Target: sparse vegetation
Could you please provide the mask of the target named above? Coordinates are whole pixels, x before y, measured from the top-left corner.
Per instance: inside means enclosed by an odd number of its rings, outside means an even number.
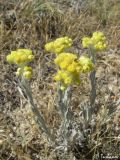
[[[59,160],[82,160],[94,160],[105,159],[105,157],[113,157],[120,158],[120,70],[119,72],[120,63],[120,4],[119,0],[83,0],[30,0],[1,0],[0,5],[0,87],[0,160]],[[57,38],[67,36],[73,40],[73,45],[70,51],[79,57],[83,56],[83,53],[87,53],[88,49],[82,47],[82,39],[84,36],[91,37],[93,33],[97,31],[105,32],[104,33],[107,39],[108,50],[96,54],[97,63],[95,64],[96,72],[96,98],[92,112],[92,116],[91,118],[90,91],[90,82],[87,75],[85,76],[81,76],[81,84],[68,89],[66,95],[69,97],[68,93],[72,93],[71,101],[68,97],[69,106],[71,106],[70,113],[72,113],[73,120],[67,129],[70,131],[74,131],[69,140],[69,146],[66,151],[61,149],[62,140],[58,137],[56,144],[52,143],[43,131],[39,129],[34,120],[34,114],[30,109],[26,94],[19,85],[19,80],[14,73],[17,71],[16,65],[9,65],[6,60],[6,56],[12,51],[15,51],[20,48],[29,49],[35,54],[35,60],[29,63],[33,69],[33,75],[30,81],[31,89],[34,102],[49,128],[54,135],[58,135],[61,131],[59,130],[62,119],[58,111],[59,110],[58,105],[57,96],[61,94],[60,90],[57,91],[57,86],[53,78],[56,73],[56,67],[54,63],[55,54],[49,53],[45,50],[45,44],[49,42],[53,41]],[[60,127],[63,129],[67,124],[65,120]],[[66,130],[63,131],[62,134],[66,134]],[[78,133],[75,131],[81,131]]]

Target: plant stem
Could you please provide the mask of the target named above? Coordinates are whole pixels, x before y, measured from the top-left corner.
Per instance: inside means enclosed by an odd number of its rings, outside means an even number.
[[[21,86],[24,90],[26,94],[28,101],[31,107],[32,113],[33,111],[35,121],[39,127],[39,129],[42,129],[50,139],[52,141],[56,140],[55,139],[54,135],[51,134],[50,130],[47,126],[44,120],[37,107],[34,103],[33,100],[31,89],[27,80],[23,78],[22,78],[21,82]]]
[[[72,115],[70,111],[70,107],[71,93],[72,93],[71,91],[71,87],[69,87],[64,91],[63,92],[60,88],[60,84],[58,87],[58,98],[59,96],[58,105],[61,115],[62,119],[62,121],[60,129],[60,133],[63,137],[66,144],[67,143],[68,135],[67,137],[69,130],[68,132],[68,127],[72,119]]]
[[[96,71],[95,70],[91,72],[90,75],[91,87],[90,100],[90,104],[92,108],[93,108],[95,104],[96,94]],[[90,48],[90,50],[89,55],[92,60],[92,61],[94,64],[95,66],[95,54],[93,50],[93,49]]]

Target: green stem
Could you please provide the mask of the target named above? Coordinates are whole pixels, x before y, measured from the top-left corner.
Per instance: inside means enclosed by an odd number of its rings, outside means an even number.
[[[53,140],[54,142],[55,138],[51,133],[49,128],[47,127],[45,122],[36,105],[34,104],[32,94],[28,81],[26,79],[22,78],[21,83],[21,87],[24,89],[27,96],[28,101],[31,107],[31,109],[34,115],[34,118],[39,127],[39,129],[42,129],[47,135],[50,139],[52,142]]]

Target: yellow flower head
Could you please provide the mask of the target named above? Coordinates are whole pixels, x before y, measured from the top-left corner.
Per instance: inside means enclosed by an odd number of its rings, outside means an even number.
[[[22,76],[27,79],[30,79],[32,77],[33,73],[32,67],[28,66],[24,66],[26,67],[19,68],[17,69],[16,76]]]
[[[105,35],[101,32],[94,32],[91,38],[87,37],[84,37],[82,41],[82,44],[83,48],[87,48],[91,47],[95,50],[98,51],[102,51],[106,49],[107,48],[106,39]]]
[[[54,61],[56,65],[57,64],[61,69],[67,69],[67,67],[73,63],[74,63],[75,60],[77,60],[77,56],[75,54],[71,53],[62,53],[58,55]]]
[[[75,84],[80,84],[80,74],[82,73],[86,73],[92,71],[94,68],[94,66],[92,62],[88,57],[82,56],[81,56],[79,60],[76,55],[72,53],[63,53],[59,54],[55,60],[55,64],[57,64],[60,68],[61,70],[58,71],[54,78],[56,82],[57,81],[61,82],[61,83],[64,87],[62,88],[64,88],[70,85]]]
[[[22,65],[32,61],[34,58],[34,56],[31,50],[25,49],[19,49],[15,51],[12,51],[6,58],[9,63],[17,64],[18,65]]]
[[[23,69],[23,74],[24,78],[29,79],[32,77],[33,73],[32,67],[28,66],[25,66]]]
[[[30,62],[34,59],[34,56],[31,50],[27,49],[19,49],[15,51],[12,51],[6,58],[9,63],[18,64],[16,65],[20,66],[17,70],[16,74],[17,76],[21,76],[22,78],[22,76],[27,79],[30,79],[32,76],[33,72],[31,67],[25,65]]]
[[[79,63],[81,67],[81,71],[84,73],[86,73],[92,71],[94,69],[94,65],[90,58],[89,58],[85,56],[81,56],[79,59]]]
[[[68,37],[63,37],[59,38],[52,42],[46,44],[45,47],[46,51],[53,52],[57,54],[58,54],[71,47],[73,42],[72,43],[72,39]]]

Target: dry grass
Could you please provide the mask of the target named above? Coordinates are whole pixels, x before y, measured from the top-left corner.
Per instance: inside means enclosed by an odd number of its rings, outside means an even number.
[[[120,129],[120,98],[119,100],[120,92],[120,74],[119,70],[120,66],[120,23],[119,19],[120,13],[120,2],[116,0],[104,1],[99,1],[95,0],[91,3],[86,1],[87,5],[80,9],[79,7],[75,8],[75,4],[70,3],[66,4],[66,1],[56,2],[58,1],[29,0],[23,1],[25,0],[2,0],[0,3],[0,68],[0,87],[1,85],[0,94],[0,160],[55,160],[60,159],[59,155],[52,150],[51,146],[48,146],[46,137],[41,131],[41,135],[32,119],[32,115],[29,111],[27,103],[23,96],[20,95],[17,89],[17,80],[14,74],[16,67],[8,65],[5,59],[6,55],[12,50],[19,48],[28,48],[32,49],[36,57],[35,61],[31,64],[34,68],[34,76],[31,83],[33,94],[35,101],[38,105],[41,112],[44,116],[48,124],[53,130],[55,133],[60,121],[56,108],[56,87],[51,76],[55,73],[55,68],[53,61],[54,55],[45,52],[44,48],[44,44],[49,41],[58,37],[64,36],[66,35],[71,37],[74,41],[74,47],[71,49],[80,54],[84,51],[81,47],[81,38],[85,35],[91,35],[94,31],[99,30],[104,31],[107,37],[109,44],[109,49],[107,52],[97,56],[98,60],[97,69],[97,84],[98,82],[97,90],[98,98],[97,96],[95,119],[96,125],[88,143],[88,148],[97,153],[99,149],[104,153],[111,153],[114,155],[119,153],[120,151],[119,145],[120,141],[119,133]],[[89,86],[87,82],[78,87],[76,87],[73,93],[72,108],[77,120],[80,121],[80,117],[79,114],[81,110],[80,105],[88,101],[89,95]],[[80,157],[87,153],[79,151]],[[91,145],[91,139],[94,139],[95,143]],[[73,147],[74,153],[78,152]],[[116,147],[116,151],[112,150]]]

